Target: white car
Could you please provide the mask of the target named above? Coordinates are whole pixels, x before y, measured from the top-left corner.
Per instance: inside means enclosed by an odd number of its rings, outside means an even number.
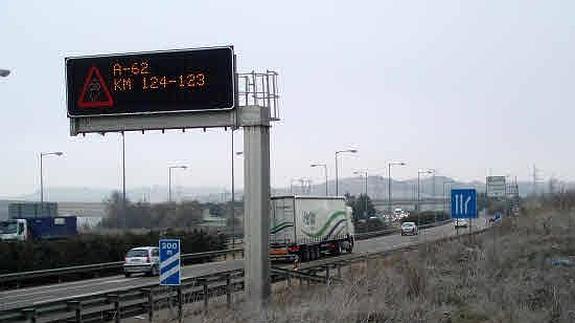
[[[468,225],[468,221],[464,219],[455,219],[454,224],[456,229],[459,228],[466,228]]]
[[[123,267],[125,276],[128,277],[135,273],[144,273],[150,275],[155,276],[159,275],[159,251],[158,247],[151,247],[141,247],[133,248],[128,251],[126,255],[125,260]]]
[[[418,234],[418,230],[417,225],[413,222],[403,222],[401,226],[401,234],[402,236],[407,235],[416,235]]]

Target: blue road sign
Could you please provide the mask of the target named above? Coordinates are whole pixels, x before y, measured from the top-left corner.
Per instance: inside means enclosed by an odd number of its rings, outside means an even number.
[[[451,192],[451,214],[452,218],[477,218],[477,204],[476,189],[452,189]]]
[[[179,239],[162,239],[159,241],[160,257],[160,285],[173,286],[180,285],[181,276],[180,275],[180,251],[181,251]]]

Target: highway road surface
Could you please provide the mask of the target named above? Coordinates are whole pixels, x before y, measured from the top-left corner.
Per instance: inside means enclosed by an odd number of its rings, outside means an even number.
[[[121,275],[71,282],[12,290],[0,292],[0,311],[29,306],[42,302],[75,297],[98,292],[113,292],[119,289],[143,286],[151,282],[158,281],[158,277],[150,277],[138,276],[127,278]],[[423,230],[416,236],[402,236],[396,234],[374,238],[367,240],[357,241],[354,253],[378,252],[395,249],[425,241],[435,240],[450,236],[457,235],[452,222],[444,225]],[[239,259],[220,262],[216,262],[186,266],[182,269],[183,277],[194,277],[242,268],[243,260]],[[484,219],[477,219],[473,224],[474,231],[484,228],[486,224]],[[460,233],[469,230],[460,229]]]

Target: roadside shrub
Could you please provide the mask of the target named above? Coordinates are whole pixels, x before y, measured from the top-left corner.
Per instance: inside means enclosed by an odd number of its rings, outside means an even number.
[[[157,231],[150,231],[143,234],[123,233],[103,235],[91,234],[85,234],[68,240],[7,242],[0,243],[0,274],[44,269],[122,260],[129,249],[140,246],[156,246],[160,237],[181,239],[183,253],[189,253],[213,250],[219,250],[225,248],[225,238],[220,235],[211,234],[200,230],[192,231],[169,231],[162,234]]]

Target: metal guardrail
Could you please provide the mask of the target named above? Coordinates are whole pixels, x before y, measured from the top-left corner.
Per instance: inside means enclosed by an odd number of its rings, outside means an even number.
[[[93,272],[117,270],[123,269],[122,268],[124,261],[118,261],[114,262],[100,263],[93,264],[64,267],[33,271],[23,272],[0,275],[0,286],[5,284],[14,282],[17,284],[23,281],[40,278],[56,277],[60,277],[64,275],[79,274],[83,274]],[[182,262],[184,262],[196,259],[203,259],[236,253],[238,252],[243,254],[243,248],[234,248],[236,249],[231,249],[211,251],[204,252],[183,254],[181,257]]]
[[[16,283],[17,288],[20,282],[39,278],[60,277],[64,275],[83,274],[92,272],[113,271],[119,271],[122,267],[123,261],[91,264],[32,271],[6,274],[0,275],[0,286],[10,283]],[[215,257],[229,254],[239,252],[243,253],[243,248],[236,248],[232,249],[184,254],[182,256],[182,262],[197,259]],[[373,232],[359,233],[354,236],[356,240],[363,240],[396,233],[400,230],[394,228]],[[421,225],[419,229],[425,229],[431,227],[442,225],[452,220],[445,220],[430,224]],[[238,239],[238,242],[243,242],[243,239]]]
[[[100,292],[82,296],[37,303],[32,307],[18,308],[0,312],[0,322],[19,322],[24,321],[35,322],[40,319],[44,322],[60,322],[64,321],[87,322],[113,321],[118,322],[124,318],[145,314],[152,320],[156,311],[168,308],[177,308],[178,316],[183,316],[183,304],[198,302],[203,302],[203,307],[206,311],[211,298],[226,296],[226,305],[231,305],[232,294],[243,290],[243,270],[239,269],[203,276],[183,279],[181,287],[172,288],[162,287],[152,283],[137,287],[121,289],[113,292]],[[272,282],[288,281],[292,278],[315,283],[341,282],[341,267],[379,257],[414,249],[427,242],[421,242],[409,246],[378,252],[329,258],[306,264],[296,272],[285,268],[272,267]],[[459,238],[457,235],[436,240],[441,241],[451,240]],[[337,268],[337,277],[331,277],[330,268]],[[488,227],[471,233],[476,234],[486,231]],[[317,272],[325,272],[325,276],[317,276]]]
[[[355,234],[354,237],[357,240],[363,240],[372,238],[380,236],[383,236],[395,233],[399,233],[401,229],[397,228],[391,228],[393,229],[388,229],[384,230],[368,232]],[[433,223],[420,225],[418,229],[425,229],[433,227],[442,225],[447,223],[452,222],[452,218],[447,220],[439,221]]]
[[[156,311],[167,308],[177,308],[179,318],[183,316],[183,304],[197,302],[203,302],[204,310],[207,310],[210,298],[226,296],[226,305],[231,306],[232,293],[241,291],[244,287],[242,269],[238,269],[207,275],[182,279],[182,286],[171,288],[160,286],[155,282],[140,286],[115,290],[114,292],[98,292],[78,297],[72,297],[36,303],[32,307],[15,308],[0,312],[0,322],[19,322],[23,321],[34,322],[40,319],[44,322],[60,322],[64,321],[81,322],[92,322],[111,321],[120,322],[120,319],[146,314],[151,321]],[[357,262],[414,249],[430,241],[422,241],[412,245],[373,253],[353,254],[337,257],[328,258],[304,264],[296,271],[290,270],[285,267],[272,267],[272,282],[284,281],[293,278],[315,283],[341,282],[341,267]],[[435,240],[433,242],[452,240],[461,236],[451,236]],[[331,277],[330,268],[337,268],[338,277]],[[490,229],[486,227],[469,234],[478,234]],[[317,276],[317,272],[325,272],[325,276]]]
[[[45,322],[90,322],[113,321],[118,322],[122,319],[139,315],[147,314],[150,319],[154,317],[154,312],[162,309],[176,307],[181,317],[183,304],[198,302],[202,302],[205,310],[208,306],[210,298],[221,297],[225,295],[227,306],[231,305],[231,300],[232,293],[243,290],[243,270],[238,269],[197,277],[183,279],[180,287],[167,287],[159,286],[156,282],[137,287],[120,289],[112,293],[108,292],[98,292],[86,295],[36,303],[30,307],[10,309],[0,312],[0,322],[19,322],[23,321],[34,322],[38,320]],[[272,267],[272,282],[286,281],[292,278],[317,283],[326,283],[336,281],[338,279],[297,272],[282,268]]]

